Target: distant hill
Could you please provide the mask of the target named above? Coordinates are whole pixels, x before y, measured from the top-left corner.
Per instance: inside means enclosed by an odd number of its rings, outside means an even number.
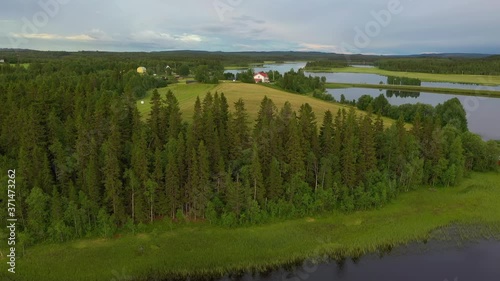
[[[492,54],[469,53],[468,53],[438,53],[434,54],[425,54],[411,55],[408,57],[423,57],[448,58],[483,58],[492,56]]]

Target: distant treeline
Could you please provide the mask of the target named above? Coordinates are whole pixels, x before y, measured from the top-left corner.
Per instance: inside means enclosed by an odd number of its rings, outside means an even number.
[[[421,86],[421,80],[419,79],[404,77],[400,77],[388,76],[387,79],[387,84],[390,85],[406,85]]]
[[[342,54],[337,54],[317,52],[222,52],[188,51],[144,52],[124,52],[120,53],[108,52],[91,52],[87,51],[77,52],[49,52],[26,50],[10,50],[4,49],[0,51],[0,59],[4,59],[9,63],[30,63],[35,61],[44,62],[63,59],[68,60],[84,58],[85,59],[104,59],[125,61],[143,64],[145,66],[154,66],[158,63],[164,64],[168,62],[172,64],[177,63],[191,62],[203,60],[210,61],[219,61],[223,66],[236,65],[248,65],[252,63],[263,63],[267,61],[285,62],[286,61],[313,61],[326,60],[345,61],[346,57]],[[364,62],[373,62],[382,56],[349,55],[350,60]]]
[[[459,74],[482,75],[500,75],[500,56],[490,56],[492,57],[480,58],[396,58],[377,60],[376,65],[381,69],[393,71],[413,72],[417,72],[441,74]]]
[[[349,66],[346,60],[319,60],[321,61],[316,61],[308,62],[305,67],[306,70],[322,70],[334,68],[341,68]]]

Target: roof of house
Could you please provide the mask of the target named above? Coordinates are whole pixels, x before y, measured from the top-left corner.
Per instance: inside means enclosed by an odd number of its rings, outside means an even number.
[[[264,72],[257,72],[259,73],[255,73],[254,76],[259,75],[259,74],[263,76],[264,77],[268,77],[268,74]]]

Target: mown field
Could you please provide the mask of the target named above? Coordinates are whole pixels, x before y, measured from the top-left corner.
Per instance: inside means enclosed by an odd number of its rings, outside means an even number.
[[[217,85],[203,84],[174,84],[158,90],[162,97],[168,90],[172,90],[178,100],[183,116],[184,120],[191,121],[193,116],[195,99],[199,96],[202,100],[207,92],[216,93],[224,93],[232,110],[234,103],[241,98],[245,101],[245,105],[251,119],[256,119],[262,99],[266,96],[274,101],[277,107],[281,108],[286,101],[290,102],[293,109],[298,111],[301,105],[305,103],[309,103],[315,112],[319,125],[321,124],[325,111],[329,110],[336,114],[338,110],[344,108],[348,110],[349,106],[328,102],[308,96],[290,93],[257,84],[252,84],[224,82]],[[150,102],[151,92],[146,97],[138,102],[137,106],[143,117],[146,119],[150,111]],[[384,117],[384,124],[391,125],[394,121]],[[355,110],[360,114],[366,114],[364,111]],[[140,103],[144,100],[144,104]]]
[[[441,188],[420,187],[416,190],[400,195],[397,200],[379,209],[345,214],[338,212],[313,217],[257,226],[251,226],[232,229],[213,226],[206,223],[191,223],[179,226],[168,222],[158,222],[139,233],[118,235],[112,239],[85,239],[59,244],[40,245],[26,250],[26,256],[17,260],[16,274],[7,274],[5,258],[1,258],[0,280],[35,280],[40,281],[77,280],[153,280],[190,275],[221,275],[227,272],[268,269],[280,265],[296,262],[304,258],[328,255],[333,257],[348,256],[358,256],[385,247],[403,244],[413,241],[427,239],[432,231],[445,226],[458,225],[469,231],[461,232],[462,238],[500,237],[500,173],[474,173],[457,187]]]
[[[318,72],[333,72],[356,73],[362,73],[377,74],[387,76],[392,76],[414,78],[429,82],[441,82],[464,83],[469,83],[485,85],[500,85],[500,76],[476,75],[441,74],[424,73],[410,72],[404,72],[390,71],[384,70],[377,68],[369,68],[349,67],[344,68],[339,68],[325,69]]]

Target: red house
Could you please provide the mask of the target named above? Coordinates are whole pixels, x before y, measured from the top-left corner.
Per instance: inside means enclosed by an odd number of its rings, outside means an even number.
[[[254,76],[255,83],[267,83],[271,82],[269,80],[268,74],[264,72],[258,72],[260,73],[255,73]]]

